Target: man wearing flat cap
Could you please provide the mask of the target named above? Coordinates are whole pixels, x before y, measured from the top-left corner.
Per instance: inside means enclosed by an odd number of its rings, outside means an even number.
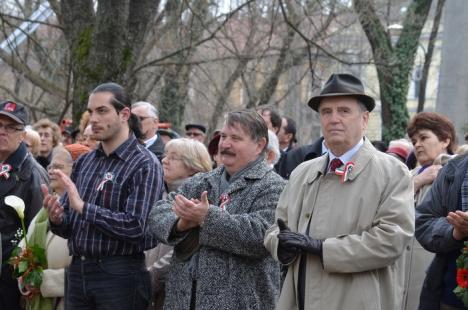
[[[188,125],[185,125],[186,134],[185,132],[186,137],[190,139],[194,139],[199,141],[204,144],[206,137],[206,127],[200,124],[187,124]]]
[[[16,211],[5,203],[5,197],[12,195],[20,197],[25,202],[25,224],[27,228],[30,222],[42,206],[43,195],[40,189],[40,183],[48,183],[48,178],[44,169],[37,163],[29,152],[23,140],[25,136],[25,126],[29,120],[25,107],[20,104],[10,101],[0,103],[0,230],[2,245],[2,264],[0,280],[0,310],[15,310],[20,309],[19,302],[20,296],[17,280],[12,277],[13,268],[7,262],[15,246],[12,242],[15,238],[15,234],[21,227],[21,223]]]
[[[326,151],[324,155],[303,163],[294,170],[279,200],[276,212],[276,222],[266,233],[264,244],[271,254],[284,265],[288,265],[288,270],[278,303],[277,309],[374,310],[401,309],[403,273],[398,262],[404,248],[414,234],[414,212],[412,183],[408,169],[396,159],[375,149],[365,135],[370,112],[375,106],[374,99],[364,93],[364,87],[359,79],[349,74],[333,74],[325,85],[319,96],[311,98],[308,105],[319,114],[324,138],[323,147]]]

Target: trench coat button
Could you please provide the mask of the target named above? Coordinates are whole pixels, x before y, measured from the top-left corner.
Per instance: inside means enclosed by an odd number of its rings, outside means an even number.
[[[408,250],[408,252],[411,248],[408,244],[406,248]]]
[[[306,213],[305,216],[306,218],[310,218],[310,213]]]

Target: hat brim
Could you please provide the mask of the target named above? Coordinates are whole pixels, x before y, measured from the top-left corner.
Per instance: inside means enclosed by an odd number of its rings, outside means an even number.
[[[22,125],[25,125],[25,123],[20,119],[14,115],[8,112],[4,111],[0,111],[0,115],[4,115],[12,119],[18,123]]]
[[[332,97],[338,97],[347,96],[354,97],[358,99],[364,104],[369,112],[371,112],[375,107],[375,100],[371,97],[364,94],[348,93],[329,93],[331,94],[327,94],[316,96],[311,98],[308,103],[309,107],[318,112],[318,110],[321,100],[325,98]]]
[[[193,124],[188,124],[185,126],[185,130],[187,131],[192,128],[194,128],[198,129],[204,133],[205,135],[206,131],[206,127],[202,126],[203,125]]]

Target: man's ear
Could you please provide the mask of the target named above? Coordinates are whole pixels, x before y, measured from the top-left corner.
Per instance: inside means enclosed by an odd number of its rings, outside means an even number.
[[[130,118],[131,112],[129,107],[126,107],[121,110],[120,110],[119,114],[121,117],[122,121],[123,121],[127,122]]]
[[[257,142],[257,149],[259,155],[264,149],[265,149],[267,145],[267,141],[265,137],[260,138]]]

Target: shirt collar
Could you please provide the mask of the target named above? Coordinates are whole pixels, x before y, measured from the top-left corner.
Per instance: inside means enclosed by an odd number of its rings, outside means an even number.
[[[131,133],[128,139],[120,145],[112,152],[110,153],[108,157],[116,156],[117,157],[123,160],[127,160],[129,158],[137,144],[139,143],[133,133]],[[96,156],[106,156],[106,155],[102,147],[102,143],[100,143],[98,148],[96,150]]]
[[[364,143],[364,138],[363,138],[359,140],[359,141],[356,145],[342,155],[338,157],[333,154],[331,150],[327,150],[327,151],[329,155],[329,166],[333,159],[338,158],[345,164],[351,160],[352,158],[362,146]],[[324,146],[324,144],[322,144],[322,149]]]
[[[322,142],[321,155],[325,155],[324,154],[328,153],[329,150],[328,149],[325,143],[325,141],[323,138]]]
[[[149,139],[145,141],[144,140],[145,146],[147,148],[154,144],[156,141],[158,137],[158,136],[156,133],[154,136]]]
[[[22,141],[16,151],[11,154],[4,163],[6,163],[12,166],[13,170],[18,170],[19,167],[24,160],[24,159],[28,152],[26,145]]]

